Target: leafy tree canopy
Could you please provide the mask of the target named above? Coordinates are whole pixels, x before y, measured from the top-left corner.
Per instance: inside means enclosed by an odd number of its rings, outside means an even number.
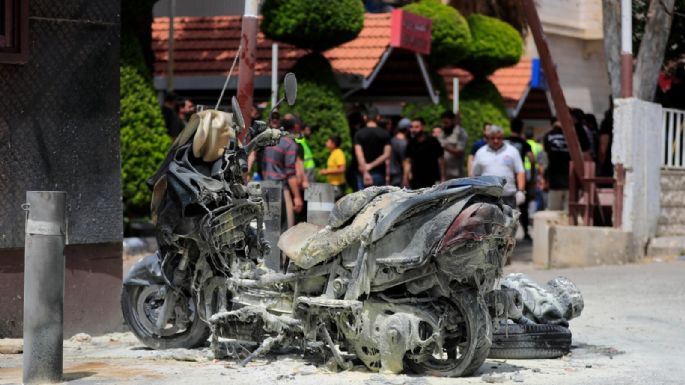
[[[484,15],[472,14],[468,18],[472,39],[471,43],[468,48],[468,55],[459,65],[476,76],[486,76],[491,74],[496,70],[500,68],[514,65],[518,63],[523,53],[523,42],[521,37],[517,31],[509,24],[498,19]]]
[[[263,20],[261,24],[261,29],[267,37],[303,48],[321,52],[342,44],[355,38],[363,28],[364,12],[363,2],[356,0],[265,0],[261,9]]]
[[[464,58],[468,51],[468,47],[471,41],[471,35],[467,21],[455,8],[443,4],[438,0],[420,0],[420,1],[406,5],[403,9],[409,12],[429,18],[432,22],[432,36],[431,59],[434,68],[438,68],[450,65],[454,65]]]

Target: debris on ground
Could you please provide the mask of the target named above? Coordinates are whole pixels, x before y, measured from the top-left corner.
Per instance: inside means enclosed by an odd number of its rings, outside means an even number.
[[[69,341],[75,343],[88,344],[92,342],[92,338],[89,334],[83,333],[78,333],[70,338]]]
[[[523,374],[520,372],[516,372],[510,376],[510,379],[514,382],[525,382],[525,380]]]
[[[395,375],[389,376],[377,374],[368,378],[364,383],[367,385],[424,385],[428,383],[425,378],[410,377],[406,375]]]
[[[484,382],[489,383],[503,383],[507,381],[507,377],[504,375],[488,374],[484,374],[481,378]]]

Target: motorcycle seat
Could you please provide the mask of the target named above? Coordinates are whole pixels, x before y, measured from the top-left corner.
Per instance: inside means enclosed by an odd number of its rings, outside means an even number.
[[[289,229],[280,236],[277,246],[282,251],[290,258],[292,262],[299,266],[298,262],[301,255],[301,251],[308,243],[323,227],[306,222],[302,222]]]

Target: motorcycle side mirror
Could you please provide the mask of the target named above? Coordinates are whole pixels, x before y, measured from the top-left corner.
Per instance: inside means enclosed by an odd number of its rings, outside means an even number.
[[[287,103],[291,106],[295,103],[297,96],[297,82],[296,77],[294,73],[287,73],[285,76],[284,81],[285,95]]]
[[[240,109],[240,106],[236,97],[232,96],[231,104],[233,112],[233,117],[240,130],[244,129],[245,127],[245,122]]]

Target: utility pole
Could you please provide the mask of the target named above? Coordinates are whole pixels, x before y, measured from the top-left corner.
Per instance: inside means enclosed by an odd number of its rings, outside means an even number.
[[[524,10],[527,21],[533,35],[536,46],[542,63],[545,76],[548,83],[557,114],[557,117],[561,124],[576,175],[581,178],[584,176],[584,166],[581,148],[578,139],[570,112],[566,104],[554,63],[549,50],[535,5],[534,0],[523,0]]]
[[[166,80],[166,84],[167,92],[172,92],[174,88],[174,44],[175,36],[174,38],[175,28],[175,16],[176,0],[170,0],[169,5],[169,27],[168,31],[169,35],[168,42],[168,56],[167,63]]]
[[[258,22],[258,14],[259,0],[245,0],[245,8],[242,21],[241,42],[242,49],[240,53],[238,88],[238,99],[243,116],[247,127],[251,126],[253,102],[254,82],[254,73],[256,58],[256,46]],[[244,130],[240,132],[239,140],[244,141],[248,130]]]
[[[621,96],[624,98],[633,97],[633,64],[632,41],[632,0],[621,0]]]

